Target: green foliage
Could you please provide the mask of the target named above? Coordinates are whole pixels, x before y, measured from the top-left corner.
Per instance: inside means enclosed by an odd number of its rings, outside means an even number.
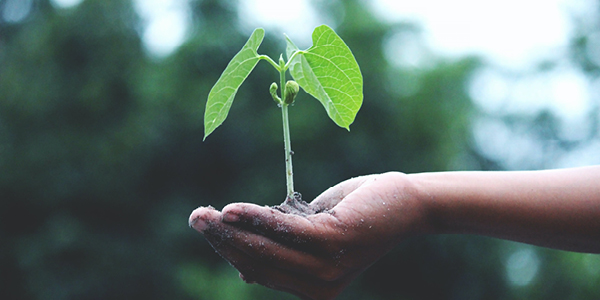
[[[264,37],[264,30],[259,28],[255,30],[243,48],[234,57],[210,92],[206,105],[205,116],[205,132],[204,139],[223,123],[228,114],[238,89],[255,67],[260,59],[266,59],[280,72],[284,74],[288,67],[294,78],[305,91],[321,101],[330,118],[339,126],[349,130],[349,126],[354,120],[362,104],[363,96],[362,89],[363,81],[359,66],[351,51],[339,36],[329,26],[323,25],[316,28],[313,33],[313,46],[305,51],[300,51],[286,35],[288,63],[284,65],[283,59],[279,66],[270,58],[258,55],[257,50]],[[270,92],[276,102],[275,92],[277,86],[271,85]],[[286,102],[287,97],[282,97],[285,104],[291,104],[297,92]]]
[[[339,126],[349,130],[349,125],[352,124],[362,104],[363,96],[363,81],[359,66],[351,51],[341,38],[329,26],[323,25],[315,29],[312,36],[313,46],[307,50],[299,52],[298,48],[286,35],[287,45],[287,57],[291,59],[290,72],[293,77],[305,91],[319,100],[332,120]],[[298,52],[303,55],[294,56]]]
[[[264,37],[264,30],[260,28],[254,31],[240,52],[237,53],[228,65],[219,79],[210,91],[206,105],[205,116],[205,130],[204,139],[218,127],[222,124],[228,114],[238,89],[255,67],[260,59],[257,50],[261,43]]]

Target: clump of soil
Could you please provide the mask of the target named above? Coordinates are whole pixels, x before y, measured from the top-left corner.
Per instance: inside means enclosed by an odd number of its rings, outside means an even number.
[[[304,216],[311,215],[323,212],[327,210],[327,208],[305,202],[302,198],[301,194],[295,191],[292,197],[288,196],[282,204],[272,207],[272,208],[288,214],[294,214]]]

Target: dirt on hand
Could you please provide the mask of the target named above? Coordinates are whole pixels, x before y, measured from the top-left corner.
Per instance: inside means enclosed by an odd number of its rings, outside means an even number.
[[[272,208],[288,214],[294,214],[304,216],[311,215],[327,211],[327,208],[319,205],[315,205],[307,202],[303,200],[301,194],[295,191],[292,197],[288,196],[282,204],[272,207]]]

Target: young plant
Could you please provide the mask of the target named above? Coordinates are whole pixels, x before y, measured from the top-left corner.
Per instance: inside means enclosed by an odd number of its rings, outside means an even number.
[[[281,109],[283,126],[286,169],[287,199],[295,198],[293,178],[292,155],[289,125],[288,108],[294,101],[300,87],[306,92],[320,101],[331,119],[339,126],[348,130],[362,104],[363,96],[363,79],[358,65],[351,51],[339,36],[329,26],[323,25],[316,28],[312,35],[313,46],[306,50],[300,50],[286,35],[287,45],[286,51],[287,61],[280,55],[278,63],[266,55],[256,53],[264,37],[264,30],[260,28],[256,29],[241,50],[235,55],[211,90],[206,105],[204,124],[205,128],[204,140],[219,126],[223,123],[227,116],[239,88],[261,59],[269,62],[279,73],[279,82],[281,87],[280,96],[277,95],[278,84],[274,82],[270,87],[270,93],[273,99]],[[294,80],[286,81],[286,73],[288,69]]]

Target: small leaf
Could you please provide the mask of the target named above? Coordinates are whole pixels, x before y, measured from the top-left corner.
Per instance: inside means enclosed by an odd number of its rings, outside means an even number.
[[[323,25],[315,29],[312,36],[313,46],[295,57],[290,64],[290,72],[292,76],[305,91],[319,100],[326,110],[330,118],[339,126],[348,130],[362,104],[363,98],[363,79],[358,65],[351,51],[339,36],[329,26]],[[287,36],[287,51],[288,59],[298,49]]]
[[[223,123],[227,116],[235,96],[240,86],[257,64],[260,59],[257,50],[261,43],[264,37],[264,29],[258,28],[252,34],[249,39],[243,47],[232,59],[218,80],[210,91],[206,105],[204,121],[205,132],[204,139]]]

